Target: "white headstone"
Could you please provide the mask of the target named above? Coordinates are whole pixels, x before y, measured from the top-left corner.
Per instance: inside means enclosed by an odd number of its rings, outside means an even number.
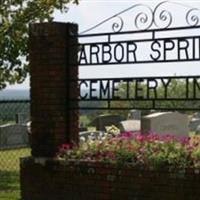
[[[184,136],[188,135],[189,131],[189,120],[187,115],[176,112],[161,112],[159,113],[154,113],[143,117],[141,121],[141,132],[145,134],[148,133],[166,134],[179,135],[179,136],[184,135]]]
[[[140,131],[141,127],[141,121],[139,120],[128,120],[124,121],[121,121],[119,127],[119,128],[121,132],[130,131]]]

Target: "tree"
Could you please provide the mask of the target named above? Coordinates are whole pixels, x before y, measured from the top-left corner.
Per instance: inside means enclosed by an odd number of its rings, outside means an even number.
[[[29,70],[28,59],[28,25],[29,23],[49,21],[53,21],[52,15],[55,9],[58,9],[63,12],[67,9],[66,5],[71,2],[78,4],[78,0],[0,0],[0,89],[5,88],[7,84],[22,83],[26,77]]]
[[[142,107],[143,108],[147,108],[151,106],[151,102],[147,101],[136,101],[132,100],[122,101],[118,100],[120,101],[113,101],[111,105],[114,107],[122,108],[122,110],[115,110],[110,113],[114,114],[118,114],[124,117],[125,118],[127,118],[129,111],[130,113],[131,108],[133,108],[137,109]],[[126,97],[127,88],[126,84],[122,83],[121,82],[118,86],[119,91],[118,92],[118,96],[125,97]],[[129,94],[131,96],[135,96],[135,83],[130,83]],[[141,83],[140,86],[142,89],[140,93],[141,96],[145,96],[147,90],[144,84]],[[142,111],[143,114],[147,114],[149,112],[145,111]],[[123,108],[130,108],[130,110],[124,109],[123,111]]]
[[[170,99],[178,99],[176,100],[168,100],[160,101],[159,98],[164,98],[165,91],[163,85],[159,84],[156,90],[157,92],[157,96],[156,107],[165,109],[169,110],[174,109],[180,110],[177,108],[199,108],[200,104],[199,100],[194,101],[190,99],[194,98],[194,85],[193,80],[188,82],[188,98],[185,102],[186,96],[186,84],[185,80],[180,79],[172,79],[169,85],[167,94],[167,98]],[[134,99],[129,101],[116,101],[112,103],[112,106],[122,108],[122,110],[120,111],[112,111],[113,114],[119,114],[123,116],[127,116],[128,110],[123,110],[123,107],[132,108],[146,108],[147,112],[143,111],[143,114],[147,114],[149,109],[147,109],[152,107],[152,102],[145,99],[147,95],[147,84],[141,83],[140,86],[141,90],[139,95],[143,96],[145,101],[134,101]],[[119,92],[118,90],[118,96],[125,97],[126,97],[127,88],[126,84],[122,83],[118,85]],[[135,83],[131,83],[130,86],[129,91],[129,95],[134,97],[135,95]],[[200,89],[197,87],[196,89],[198,90],[197,94],[197,98],[200,98]],[[191,111],[182,111],[182,112],[191,114],[193,112]],[[151,98],[154,99],[154,93],[150,93]]]

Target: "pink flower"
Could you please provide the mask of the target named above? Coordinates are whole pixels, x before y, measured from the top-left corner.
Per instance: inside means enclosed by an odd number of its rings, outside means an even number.
[[[190,138],[186,136],[184,137],[185,136],[179,138],[179,142],[183,145],[188,145],[190,140]]]
[[[68,144],[62,144],[59,149],[59,152],[63,152],[72,148],[72,145]]]
[[[130,132],[123,132],[119,135],[116,137],[123,139],[130,139],[134,137],[134,132],[128,131]]]
[[[136,138],[136,140],[142,143],[143,142],[145,141],[145,136],[144,136],[140,134],[141,135],[137,135]]]

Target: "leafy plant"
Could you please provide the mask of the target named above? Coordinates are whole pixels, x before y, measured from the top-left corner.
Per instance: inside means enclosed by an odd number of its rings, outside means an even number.
[[[71,2],[78,3],[78,0],[14,0],[1,0],[0,3],[0,89],[4,88],[8,84],[20,83],[24,81],[29,71],[28,58],[28,27],[29,23],[49,21],[53,20],[52,14],[56,8],[62,11],[68,10],[66,8],[66,4]]]

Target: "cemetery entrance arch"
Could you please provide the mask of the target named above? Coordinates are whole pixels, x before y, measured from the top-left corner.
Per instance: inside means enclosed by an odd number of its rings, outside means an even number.
[[[164,175],[154,172],[155,176],[146,176],[146,170],[143,176],[137,171],[125,168],[127,182],[134,181],[133,184],[125,184],[115,179],[122,173],[115,168],[100,167],[95,165],[91,174],[91,165],[86,165],[81,169],[82,164],[78,163],[71,164],[55,159],[59,145],[66,143],[78,143],[79,136],[78,121],[78,109],[128,109],[132,108],[166,110],[198,110],[200,101],[200,75],[190,76],[125,77],[122,73],[122,77],[104,78],[96,78],[78,79],[78,67],[90,66],[92,71],[93,66],[128,65],[134,72],[141,64],[185,63],[200,62],[200,53],[199,18],[195,13],[199,10],[184,7],[184,11],[178,12],[184,15],[184,19],[189,26],[173,26],[174,19],[171,12],[164,5],[170,2],[164,2],[157,5],[153,10],[148,7],[149,15],[140,10],[134,19],[135,31],[123,31],[124,22],[120,14],[128,10],[123,11],[107,20],[117,18],[120,22],[112,25],[114,32],[77,35],[78,28],[76,24],[53,23],[35,24],[30,27],[30,55],[31,91],[32,149],[32,157],[21,159],[21,179],[22,199],[29,199],[36,200],[47,199],[51,200],[68,198],[75,199],[85,199],[85,195],[92,199],[108,199],[113,195],[119,199],[126,192],[127,198],[148,199],[149,198],[143,195],[145,190],[151,196],[155,197],[155,191],[162,191],[155,199],[181,199],[199,199],[199,179],[194,172],[182,177],[182,173],[177,176],[171,171],[165,171]],[[179,82],[180,80],[184,89],[181,96],[176,93],[171,93],[172,82]],[[99,179],[94,179],[94,184],[90,185],[84,184],[90,182],[90,177],[104,177],[104,182],[106,174],[107,180],[104,191],[101,187],[103,182]],[[130,101],[134,103],[128,107],[118,107],[112,102],[122,102]],[[82,104],[77,104],[81,101],[98,103],[86,107]],[[119,93],[119,83],[124,85],[124,94]],[[163,193],[163,179],[167,183],[164,191],[173,191]],[[153,193],[149,193],[149,186],[146,181],[151,183]],[[137,179],[140,184],[145,183],[142,187],[132,188],[137,185]],[[166,102],[177,102],[171,108]],[[100,192],[107,192],[107,185],[111,186],[109,192],[105,194]],[[133,9],[142,4],[137,4],[127,10]],[[158,21],[163,22],[164,26],[160,27]],[[87,190],[80,189],[82,185],[86,186]],[[84,182],[83,172],[87,174]],[[94,186],[95,191],[87,189]],[[154,186],[151,180],[157,180]],[[158,92],[161,85],[162,93]],[[149,174],[154,174],[151,170]],[[96,183],[101,184],[96,187]],[[141,198],[137,194],[141,194]]]
[[[177,9],[184,7],[183,18],[188,26],[174,26],[176,19],[172,12],[166,9],[168,4],[174,4],[169,2],[161,2],[153,9],[146,6],[145,11],[141,10],[136,14],[134,19],[132,19],[135,30],[131,31],[123,31],[125,24],[121,15],[125,12],[141,7],[141,9],[145,6],[141,4],[135,5],[106,20],[89,30],[90,31],[95,29],[99,26],[112,20],[117,20],[112,25],[113,32],[102,33],[86,34],[71,37],[79,37],[79,50],[78,63],[80,67],[90,66],[91,71],[94,66],[105,67],[114,66],[118,65],[121,68],[128,65],[130,70],[134,72],[142,65],[154,64],[157,65],[163,65],[163,74],[167,66],[162,64],[171,63],[190,63],[200,61],[200,38],[199,33],[200,27],[198,23],[197,9],[186,8],[182,5],[178,4]],[[113,72],[113,78],[92,78],[73,80],[78,81],[80,90],[79,101],[88,103],[80,103],[80,109],[137,109],[146,110],[150,109],[159,110],[198,110],[200,106],[200,75],[190,76],[191,75],[182,76],[173,76],[125,77],[122,72],[121,77],[115,78],[115,72]],[[175,83],[181,83],[182,92],[173,92],[178,88],[173,88]],[[123,93],[119,91],[119,85],[123,85]],[[116,106],[116,102],[125,102]],[[150,69],[156,71],[156,67]],[[73,102],[77,99],[71,99]],[[188,66],[188,72],[190,71]]]

